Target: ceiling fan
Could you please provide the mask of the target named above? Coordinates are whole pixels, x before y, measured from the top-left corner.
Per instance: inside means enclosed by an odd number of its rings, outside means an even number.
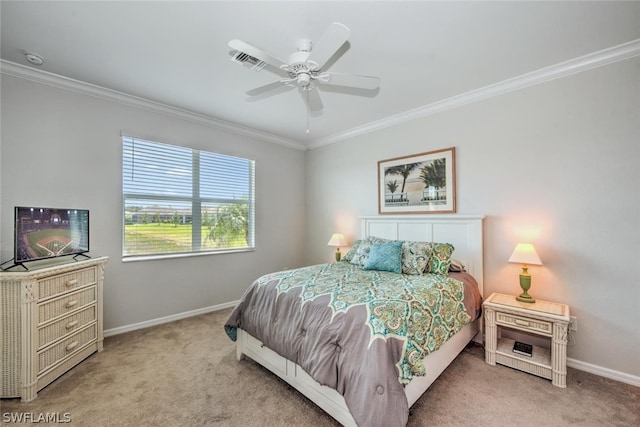
[[[374,90],[378,88],[380,79],[376,77],[360,75],[335,73],[326,71],[328,62],[348,39],[351,32],[349,28],[339,22],[333,22],[315,44],[305,38],[297,42],[297,50],[285,61],[243,41],[235,39],[230,41],[227,45],[236,51],[232,60],[248,66],[258,72],[267,64],[285,72],[287,76],[279,80],[251,90],[246,93],[251,96],[256,96],[284,86],[292,89],[297,87],[309,111],[318,111],[323,109],[323,105],[318,88],[327,85],[345,86],[359,89]]]

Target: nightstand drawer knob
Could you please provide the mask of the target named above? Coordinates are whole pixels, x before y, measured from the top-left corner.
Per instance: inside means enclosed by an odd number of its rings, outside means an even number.
[[[66,346],[66,351],[70,351],[74,349],[74,348],[78,346],[79,342],[78,341],[74,341]]]
[[[78,279],[73,279],[66,282],[66,287],[72,287],[78,284]]]
[[[78,304],[78,300],[74,300],[66,303],[65,306],[67,308],[71,308]]]

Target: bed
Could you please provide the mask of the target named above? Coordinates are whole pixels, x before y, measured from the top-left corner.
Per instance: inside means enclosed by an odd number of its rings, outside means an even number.
[[[393,216],[361,217],[361,237],[342,261],[268,274],[256,280],[245,293],[225,324],[226,333],[236,342],[237,358],[249,357],[284,380],[345,426],[405,426],[408,419],[409,409],[474,337],[481,342],[480,306],[483,287],[482,216],[449,215]],[[464,272],[449,273],[449,258],[465,265]],[[401,271],[395,262],[388,268],[388,260],[397,258],[399,249],[402,255]],[[415,268],[437,273],[422,275],[411,271]]]

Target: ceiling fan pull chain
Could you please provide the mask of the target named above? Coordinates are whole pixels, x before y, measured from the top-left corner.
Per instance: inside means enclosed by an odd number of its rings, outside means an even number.
[[[308,108],[309,102],[309,91],[305,88],[306,95],[307,99],[307,107],[306,111],[307,121],[307,126],[306,133],[308,134],[310,133],[309,126],[309,106]]]

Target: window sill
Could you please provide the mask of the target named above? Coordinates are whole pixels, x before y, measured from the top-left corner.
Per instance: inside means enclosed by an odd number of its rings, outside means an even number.
[[[198,252],[188,253],[173,254],[153,255],[137,256],[123,257],[121,261],[125,263],[132,262],[147,261],[171,259],[180,258],[184,258],[206,256],[237,253],[254,252],[256,248],[241,248],[237,249],[230,249],[215,251]]]

